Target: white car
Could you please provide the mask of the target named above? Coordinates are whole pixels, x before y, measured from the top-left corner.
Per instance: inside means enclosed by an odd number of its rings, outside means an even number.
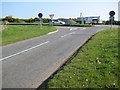
[[[66,23],[60,20],[55,20],[51,22],[54,24],[64,24]]]

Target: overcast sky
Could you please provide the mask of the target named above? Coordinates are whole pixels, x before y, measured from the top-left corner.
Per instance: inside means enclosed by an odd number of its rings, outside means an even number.
[[[83,17],[92,16],[100,16],[101,18],[101,20],[108,20],[109,18],[109,12],[112,10],[116,12],[115,19],[116,20],[118,20],[118,0],[104,0],[104,2],[94,2],[94,0],[89,1],[89,2],[86,0],[83,2],[81,2],[77,0],[70,0],[68,1],[64,0],[59,1],[51,0],[48,2],[48,0],[44,0],[44,2],[40,0],[37,2],[39,0],[23,0],[25,1],[20,0],[20,3],[19,0],[16,0],[18,2],[15,2],[15,0],[8,0],[3,0],[2,3],[2,17],[8,16],[12,16],[18,18],[32,18],[37,17],[37,14],[41,12],[42,14],[43,12],[43,18],[49,18],[49,14],[53,14],[55,15],[54,18],[76,18],[80,16],[80,13],[82,13]],[[67,2],[64,2],[65,1]]]

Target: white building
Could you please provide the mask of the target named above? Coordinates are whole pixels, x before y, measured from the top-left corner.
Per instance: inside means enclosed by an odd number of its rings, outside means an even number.
[[[78,17],[77,19],[80,24],[98,24],[100,20],[100,16],[94,16],[92,17]]]

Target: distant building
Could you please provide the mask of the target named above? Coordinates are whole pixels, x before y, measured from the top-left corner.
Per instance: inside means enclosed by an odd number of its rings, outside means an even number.
[[[91,17],[78,17],[77,19],[78,23],[83,24],[98,24],[100,20],[100,16],[95,16]]]

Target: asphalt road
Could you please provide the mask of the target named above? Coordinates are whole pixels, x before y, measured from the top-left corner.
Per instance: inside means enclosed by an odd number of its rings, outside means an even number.
[[[61,65],[62,65],[67,58],[79,47],[89,38],[96,33],[102,30],[111,28],[109,26],[105,26],[87,27],[59,27],[58,25],[58,32],[57,32],[42,36],[27,40],[12,44],[8,45],[2,47],[2,59],[0,59],[0,62],[2,62],[2,87],[5,88],[36,88],[46,79]]]

